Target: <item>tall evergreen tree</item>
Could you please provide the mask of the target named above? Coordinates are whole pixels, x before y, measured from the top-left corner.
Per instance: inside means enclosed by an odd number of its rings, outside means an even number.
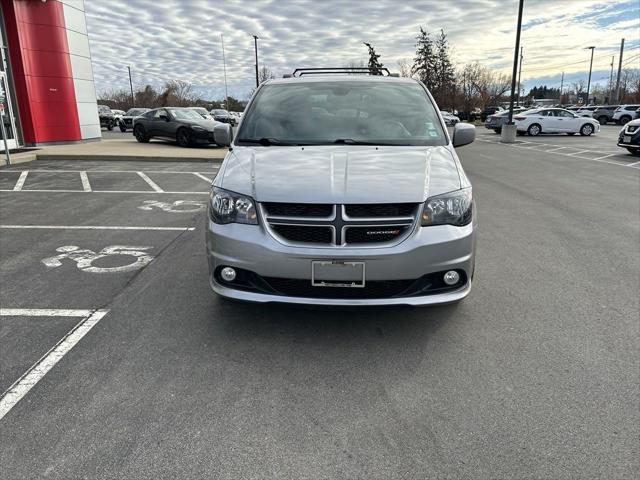
[[[434,82],[434,93],[437,103],[443,107],[447,103],[451,101],[455,85],[455,74],[452,62],[449,56],[449,46],[447,36],[442,28],[441,32],[435,43]]]
[[[420,26],[420,32],[416,38],[416,54],[414,58],[414,63],[412,69],[412,73],[417,76],[419,80],[427,86],[427,88],[432,89],[434,85],[435,77],[435,64],[434,45],[429,34]]]
[[[376,53],[374,47],[370,44],[366,42],[363,42],[365,46],[367,46],[369,53],[369,60],[368,65],[370,72],[370,74],[375,75],[382,75],[381,69],[383,65],[379,60],[380,55]]]

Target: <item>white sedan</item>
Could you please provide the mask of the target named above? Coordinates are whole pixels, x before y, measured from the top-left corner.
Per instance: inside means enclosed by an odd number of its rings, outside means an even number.
[[[536,136],[542,133],[565,133],[572,135],[579,133],[584,136],[588,136],[592,134],[600,132],[600,125],[598,121],[588,117],[581,117],[567,110],[559,108],[543,108],[526,111],[521,113],[513,117],[518,133],[522,134],[526,133],[532,136]]]

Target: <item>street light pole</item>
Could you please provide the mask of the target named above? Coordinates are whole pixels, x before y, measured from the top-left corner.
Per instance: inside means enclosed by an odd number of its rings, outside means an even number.
[[[519,0],[518,18],[517,23],[516,40],[514,54],[512,75],[511,82],[511,90],[508,117],[508,121],[506,125],[503,125],[501,133],[501,142],[508,143],[515,143],[517,131],[516,130],[516,126],[513,121],[513,113],[516,77],[518,70],[518,55],[520,48],[520,41],[522,22],[523,6],[524,0]]]
[[[228,89],[227,85],[226,66],[226,58],[225,54],[224,43],[223,34],[221,34],[221,40],[223,59],[224,85],[225,83],[225,109],[227,110],[229,109],[228,104]]]
[[[259,85],[258,62],[258,51],[257,44],[258,36],[254,35],[253,36],[254,40],[255,58],[255,69],[256,89]]]
[[[523,51],[523,47],[521,47],[520,52],[520,63],[518,71],[518,92],[517,103],[518,107],[520,105],[521,91],[521,75],[522,71]]]
[[[610,64],[611,69],[609,85],[609,92],[608,103],[610,104],[614,102],[612,102],[613,90],[613,69],[615,56],[612,56],[611,65]]]
[[[588,80],[586,99],[586,103],[588,106],[589,102],[590,84],[591,81],[593,59],[594,51],[596,47],[594,46],[590,46],[585,48],[586,49],[591,49],[591,56],[589,73]]]
[[[129,65],[128,67],[127,65],[129,78],[130,85],[131,99],[132,103],[132,107],[135,107],[135,99],[132,84],[131,70]]]

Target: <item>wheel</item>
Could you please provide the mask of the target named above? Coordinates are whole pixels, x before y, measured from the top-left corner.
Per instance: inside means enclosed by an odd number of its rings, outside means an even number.
[[[593,133],[594,129],[593,125],[589,124],[591,123],[585,123],[580,129],[580,135],[585,136],[589,136]]]
[[[636,156],[640,156],[640,149],[629,148],[627,147],[628,152],[633,155]]]
[[[176,139],[179,146],[183,147],[187,147],[191,146],[192,143],[191,134],[186,128],[181,128],[177,131],[176,135]]]
[[[121,132],[123,132],[123,133],[127,131],[127,129],[125,125],[120,125],[120,127],[119,127]]]
[[[133,133],[137,141],[141,143],[148,143],[150,139],[145,130],[143,126],[139,125],[137,125],[134,129]]]
[[[110,122],[107,126],[107,130],[110,131],[111,131],[115,128],[114,127],[113,123]]]
[[[631,117],[628,115],[624,115],[620,117],[619,123],[620,125],[624,125],[630,121],[631,121]]]
[[[536,136],[540,134],[542,130],[540,125],[536,123],[533,124],[528,127],[527,132],[530,136]]]
[[[598,117],[598,122],[602,125],[606,125],[608,122],[608,117],[603,115],[603,116]]]

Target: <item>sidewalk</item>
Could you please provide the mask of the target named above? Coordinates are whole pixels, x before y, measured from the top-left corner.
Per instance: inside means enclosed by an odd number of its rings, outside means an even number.
[[[189,148],[182,148],[171,142],[159,140],[152,140],[146,144],[138,143],[133,137],[123,139],[102,139],[101,141],[77,144],[57,145],[33,148],[19,153],[11,154],[12,164],[22,163],[37,160],[66,160],[147,161],[221,162],[227,152],[227,148],[214,146],[201,146]],[[4,153],[0,153],[0,167],[5,166],[6,162]]]

